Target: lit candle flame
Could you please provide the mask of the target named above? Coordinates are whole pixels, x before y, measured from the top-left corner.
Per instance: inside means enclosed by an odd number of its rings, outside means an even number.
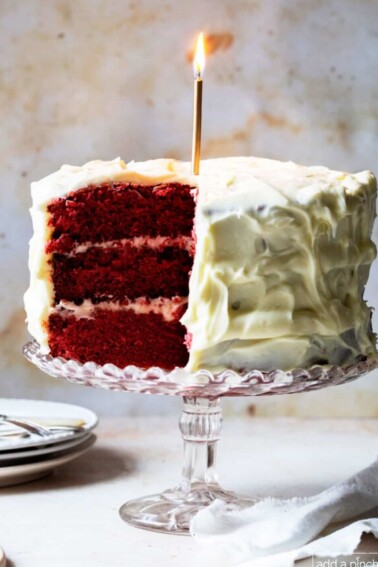
[[[197,42],[195,54],[193,62],[194,74],[195,78],[200,78],[202,77],[205,65],[205,57],[204,40],[204,36],[202,31],[199,35]]]

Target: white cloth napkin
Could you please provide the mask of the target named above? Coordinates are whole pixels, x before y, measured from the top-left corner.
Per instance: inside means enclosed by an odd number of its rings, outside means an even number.
[[[378,506],[378,460],[346,481],[336,485],[314,496],[284,500],[270,498],[258,501],[255,505],[243,508],[219,500],[201,511],[192,519],[191,532],[198,541],[210,544],[217,550],[218,564],[231,565],[239,565],[245,567],[292,567],[295,560],[311,556],[328,557],[350,554],[355,550],[363,533],[372,533],[378,538],[378,518],[372,518],[355,521],[343,527],[331,526],[334,530],[331,534],[315,539],[326,528],[335,523],[345,522],[362,515]]]

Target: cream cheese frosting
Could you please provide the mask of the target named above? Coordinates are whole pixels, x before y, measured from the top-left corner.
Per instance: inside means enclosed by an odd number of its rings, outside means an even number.
[[[47,351],[46,323],[53,296],[49,276],[49,257],[43,249],[49,236],[46,207],[51,200],[87,186],[116,181],[153,185],[169,182],[184,183],[198,189],[195,223],[196,247],[193,269],[190,279],[188,308],[182,320],[191,336],[189,370],[194,371],[201,367],[218,368],[289,368],[317,363],[343,363],[375,351],[375,340],[370,327],[370,311],[363,299],[363,291],[376,250],[370,237],[375,213],[376,183],[374,175],[369,172],[350,174],[321,167],[308,167],[259,158],[237,157],[201,161],[200,176],[190,175],[190,164],[166,159],[126,163],[121,160],[90,162],[81,167],[64,166],[57,172],[32,185],[34,234],[30,244],[30,260],[31,283],[25,299],[30,332]]]
[[[62,314],[72,315],[77,318],[93,319],[97,310],[124,311],[131,311],[138,315],[141,314],[148,314],[152,313],[161,315],[165,321],[169,322],[175,320],[175,316],[178,310],[188,302],[186,297],[176,296],[172,298],[159,297],[151,299],[144,297],[139,297],[132,300],[126,300],[122,304],[114,301],[103,301],[97,304],[93,304],[91,300],[85,299],[81,305],[77,305],[71,301],[62,300],[55,306],[50,309],[50,313],[58,312]]]
[[[80,253],[86,253],[89,249],[94,248],[108,249],[117,246],[123,246],[127,245],[137,249],[139,249],[147,247],[151,249],[162,249],[166,247],[177,247],[189,251],[191,251],[193,247],[193,238],[189,236],[169,237],[163,236],[153,237],[140,236],[136,237],[94,243],[88,242],[80,244],[76,244],[67,255],[71,256]]]

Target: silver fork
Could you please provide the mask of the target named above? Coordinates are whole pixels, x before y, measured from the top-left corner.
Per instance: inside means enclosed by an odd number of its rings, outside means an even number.
[[[9,417],[5,415],[0,414],[0,422],[10,423],[20,428],[29,432],[29,433],[37,435],[41,437],[51,437],[52,433],[50,430],[32,421],[23,419],[19,419],[15,417]]]
[[[46,430],[49,434],[56,433],[62,433],[66,432],[75,433],[80,433],[85,431],[85,423],[82,419],[59,418],[55,419],[37,418],[36,419],[22,416],[11,416],[3,414],[0,414],[0,423],[13,423],[17,425],[21,428],[21,423],[34,427],[34,426],[38,427],[42,430]],[[32,432],[28,428],[27,432]],[[17,424],[15,422],[17,419]],[[1,437],[1,430],[0,435]]]

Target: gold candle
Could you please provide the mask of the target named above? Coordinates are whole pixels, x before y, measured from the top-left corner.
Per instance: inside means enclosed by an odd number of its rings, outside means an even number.
[[[193,64],[194,72],[194,96],[193,119],[192,155],[192,172],[195,176],[199,174],[200,166],[201,134],[202,112],[202,102],[203,82],[202,77],[205,64],[204,42],[203,33],[201,32],[198,38]]]

